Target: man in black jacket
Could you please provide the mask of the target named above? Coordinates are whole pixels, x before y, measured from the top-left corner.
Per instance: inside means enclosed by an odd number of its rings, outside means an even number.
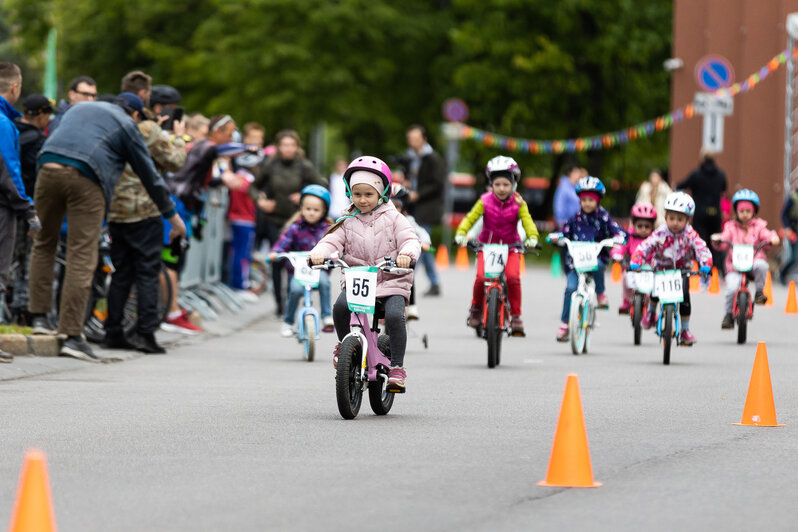
[[[428,142],[424,128],[419,125],[412,125],[406,132],[408,146],[406,175],[409,181],[409,200],[411,204],[410,210],[419,225],[431,234],[433,226],[440,225],[444,212],[444,198],[446,178],[446,170],[445,163],[441,156],[434,151]],[[431,252],[423,252],[419,260],[424,266],[430,282],[430,287],[424,295],[433,296],[440,295],[440,285],[437,272],[435,268],[435,259]]]
[[[23,108],[23,115],[14,121],[19,133],[21,174],[26,194],[30,197],[34,196],[36,173],[36,166],[39,152],[46,138],[44,131],[47,127],[54,109],[54,102],[41,94],[31,94],[25,98],[22,104]],[[17,221],[17,227],[13,258],[16,264],[13,273],[14,282],[13,293],[13,300],[9,306],[14,313],[18,315],[24,314],[27,310],[28,304],[28,260],[32,246],[33,238],[28,236],[29,226],[26,219],[22,218]]]

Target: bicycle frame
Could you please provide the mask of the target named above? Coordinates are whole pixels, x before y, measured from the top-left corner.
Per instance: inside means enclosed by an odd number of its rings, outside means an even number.
[[[304,288],[303,305],[298,313],[297,320],[297,341],[302,342],[308,338],[305,322],[305,316],[312,315],[315,323],[315,329],[317,333],[316,338],[318,338],[318,331],[320,331],[320,318],[318,310],[314,307],[312,299],[312,293],[315,287],[309,283],[303,283]],[[285,258],[294,266],[295,271],[301,266],[299,261],[305,259],[306,253],[287,252],[277,254],[277,258]],[[298,282],[295,278],[291,282]]]

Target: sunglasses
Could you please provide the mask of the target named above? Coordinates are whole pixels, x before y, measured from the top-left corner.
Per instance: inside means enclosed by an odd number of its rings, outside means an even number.
[[[76,93],[88,98],[93,98],[93,99],[97,97],[97,93],[95,92],[91,93],[93,92],[77,91],[76,89]]]

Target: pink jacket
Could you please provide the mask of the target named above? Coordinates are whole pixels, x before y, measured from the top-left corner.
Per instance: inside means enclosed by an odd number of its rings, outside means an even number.
[[[712,266],[712,256],[706,244],[691,225],[687,224],[684,230],[678,235],[671,232],[665,223],[652,233],[647,239],[640,243],[632,256],[631,263],[635,265],[650,264],[656,269],[668,268],[685,269],[691,269],[693,258],[702,266]]]
[[[767,222],[760,218],[752,218],[746,227],[742,226],[737,220],[730,220],[725,223],[721,234],[721,238],[735,244],[747,244],[756,246],[764,241],[769,241],[778,234],[774,231],[767,229]],[[733,257],[731,253],[727,253],[725,260],[726,272],[734,271],[733,266]],[[765,260],[766,256],[765,251],[761,249],[755,254],[755,259],[760,259]],[[713,246],[721,250],[725,250],[729,248],[728,244],[719,243],[717,244],[713,243]]]
[[[628,231],[629,235],[625,243],[621,245],[617,245],[611,249],[611,257],[615,260],[626,258],[631,258],[637,248],[645,239],[633,234],[631,227]]]
[[[392,203],[388,202],[365,214],[358,214],[352,218],[346,219],[338,229],[322,238],[312,251],[320,253],[328,257],[335,251],[339,252],[342,260],[351,266],[374,266],[388,256],[394,259],[400,254],[410,256],[414,261],[419,258],[421,251],[421,243],[410,223],[395,208]],[[380,298],[392,295],[400,295],[409,300],[414,274],[395,275],[379,271],[377,278],[377,291],[376,296]],[[340,285],[344,287],[343,278]]]

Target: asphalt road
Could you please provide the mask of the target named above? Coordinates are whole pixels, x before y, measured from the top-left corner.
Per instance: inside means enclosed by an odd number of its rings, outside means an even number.
[[[343,421],[337,412],[331,362],[332,336],[325,334],[317,362],[302,362],[298,343],[278,336],[279,321],[269,318],[237,333],[171,349],[169,355],[144,357],[116,364],[70,366],[68,371],[0,382],[0,424],[3,436],[0,457],[0,522],[9,522],[24,450],[35,446],[47,454],[57,524],[62,531],[333,530],[356,529],[419,530],[795,530],[798,525],[798,414],[798,338],[798,315],[784,315],[785,290],[776,286],[776,307],[758,308],[747,345],[737,346],[734,333],[721,330],[722,296],[694,295],[692,327],[700,343],[691,348],[675,347],[670,366],[663,366],[656,336],[648,331],[640,348],[634,348],[628,318],[616,315],[620,286],[608,285],[613,310],[603,312],[588,355],[573,357],[568,345],[554,342],[565,280],[551,278],[547,270],[528,269],[524,279],[524,313],[528,337],[505,340],[501,367],[488,370],[485,343],[464,326],[473,272],[444,271],[442,298],[420,298],[422,321],[412,324],[407,357],[408,392],[397,398],[390,416],[374,417],[366,403],[355,421]],[[566,376],[578,373],[595,479],[604,483],[596,489],[544,488],[535,484],[545,477]],[[739,427],[758,339],[767,343],[779,428]],[[420,334],[429,334],[429,350],[423,349]]]

